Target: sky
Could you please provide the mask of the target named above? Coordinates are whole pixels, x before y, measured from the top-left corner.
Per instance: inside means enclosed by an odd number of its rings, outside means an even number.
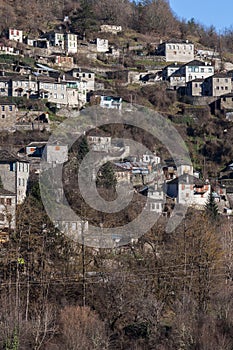
[[[218,32],[223,32],[225,28],[233,27],[233,0],[169,0],[171,9],[172,9],[179,19],[183,18],[187,20],[194,18],[196,22],[200,23],[208,27],[213,25]]]

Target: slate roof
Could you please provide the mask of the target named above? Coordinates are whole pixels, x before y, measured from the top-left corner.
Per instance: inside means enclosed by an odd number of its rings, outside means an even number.
[[[204,184],[204,182],[198,178],[192,175],[186,174],[184,174],[176,178],[171,180],[172,181],[168,181],[168,184],[177,184],[175,183],[184,184],[193,184],[197,186],[203,186]]]
[[[0,163],[7,163],[18,162],[16,161],[21,162],[29,162],[26,159],[18,157],[17,155],[12,152],[11,152],[7,150],[0,150]]]
[[[0,188],[0,196],[16,196],[16,194],[10,191],[3,188]]]

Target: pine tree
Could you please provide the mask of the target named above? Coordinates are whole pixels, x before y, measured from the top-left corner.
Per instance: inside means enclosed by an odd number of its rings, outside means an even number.
[[[83,137],[80,142],[79,146],[78,147],[78,160],[81,161],[82,161],[85,156],[89,151],[89,147],[86,137]]]
[[[112,165],[110,162],[106,162],[101,168],[97,178],[97,184],[98,186],[102,186],[106,188],[115,188],[117,181]]]
[[[205,208],[206,212],[211,218],[216,219],[218,215],[218,207],[214,199],[214,197],[212,191],[211,191],[208,197],[208,199],[205,205]]]

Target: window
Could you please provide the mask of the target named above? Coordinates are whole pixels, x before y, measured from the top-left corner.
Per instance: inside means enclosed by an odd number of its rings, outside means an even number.
[[[204,68],[201,68],[200,71],[203,72],[204,72]]]
[[[225,82],[228,82],[228,79],[226,77]]]
[[[10,163],[10,171],[15,171],[15,163]]]
[[[57,93],[54,93],[54,98],[57,99]]]
[[[18,185],[21,186],[21,179],[19,177],[18,181]]]
[[[225,86],[225,90],[228,90],[228,86]]]
[[[219,86],[217,86],[216,89],[219,90]]]
[[[5,202],[4,198],[0,198],[0,204],[3,205],[5,204]]]
[[[3,113],[2,118],[3,119],[5,119],[5,115]]]
[[[9,107],[9,111],[12,111],[13,109],[14,108],[10,105]]]
[[[10,206],[11,206],[12,202],[12,199],[11,198],[7,198],[6,200],[6,204]]]
[[[3,106],[1,107],[2,111],[5,111],[5,106]]]
[[[64,99],[65,98],[64,94],[61,94],[61,99]]]
[[[5,219],[5,215],[2,213],[0,213],[0,221],[2,221],[2,223]]]
[[[88,77],[91,78],[91,74],[89,74]]]
[[[211,73],[212,72],[212,68],[208,68],[208,72]]]
[[[54,84],[54,90],[57,90],[57,86],[58,85]]]

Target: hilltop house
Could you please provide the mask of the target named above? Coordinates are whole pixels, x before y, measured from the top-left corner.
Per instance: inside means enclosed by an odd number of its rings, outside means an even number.
[[[203,95],[206,96],[220,96],[232,92],[232,80],[231,76],[226,73],[217,73],[205,79],[203,83]]]
[[[79,67],[80,68],[74,68],[71,70],[67,72],[67,73],[76,78],[80,79],[80,81],[82,81],[86,82],[86,88],[87,92],[94,91],[95,89],[95,73],[87,69]]]
[[[89,132],[88,133],[87,137],[87,141],[89,145],[91,150],[98,151],[103,151],[107,152],[112,148],[111,141],[111,136],[112,135],[101,132],[99,129],[94,129]]]
[[[101,25],[100,28],[101,32],[110,33],[112,34],[116,34],[122,31],[122,27],[117,25],[108,25],[104,24],[106,25]]]
[[[211,65],[207,64],[207,62],[202,62],[197,60],[193,60],[193,61],[187,63],[179,67],[168,77],[168,81],[170,81],[170,86],[175,87],[186,86],[186,84],[190,81],[196,80],[197,79],[201,79],[203,80],[213,75],[214,73],[214,67]],[[175,69],[174,65],[172,69]],[[167,73],[164,73],[164,77],[165,75]]]
[[[170,41],[168,42],[164,42],[159,44],[157,49],[156,52],[157,55],[166,57],[165,58],[166,62],[188,62],[194,59],[194,46],[193,44],[188,42],[189,41],[182,42],[174,41]]]
[[[106,39],[97,38],[96,41],[96,48],[97,52],[100,52],[104,53],[108,51],[109,49],[108,40]]]
[[[50,46],[54,47],[58,47],[62,50],[66,51],[68,53],[77,53],[77,35],[72,33],[64,33],[60,31],[53,31],[45,33],[42,37],[42,39],[47,39],[49,43]]]
[[[0,93],[3,96],[24,97],[31,98],[38,98],[47,99],[48,101],[56,104],[58,108],[63,106],[78,107],[82,107],[86,103],[87,97],[86,83],[85,81],[67,74],[61,74],[58,72],[50,72],[51,76],[52,74],[56,77],[45,75],[17,75],[5,77],[0,77]]]
[[[166,192],[169,197],[175,199],[178,204],[188,205],[192,205],[200,208],[203,207],[206,203],[211,190],[211,187],[209,183],[205,182],[194,176],[189,174],[184,173],[184,174],[175,178],[171,180],[166,183]]]
[[[14,128],[15,123],[16,119],[16,111],[17,109],[15,103],[5,102],[0,101],[0,129],[3,130],[8,130]]]
[[[23,41],[23,31],[21,30],[16,29],[12,28],[9,28],[8,34],[9,40],[17,41],[18,42],[22,43]]]
[[[0,232],[2,233],[3,228],[4,229],[15,229],[16,219],[16,194],[10,191],[0,188]],[[1,233],[0,235],[0,240],[1,238]]]
[[[204,79],[194,79],[194,80],[187,82],[186,89],[186,95],[189,96],[202,96],[203,85]]]
[[[100,107],[111,109],[116,109],[121,110],[122,108],[122,99],[121,97],[107,96],[100,96]]]
[[[68,161],[68,146],[67,144],[63,144],[55,141],[54,143],[50,143],[45,146],[43,153],[43,160],[50,164],[62,164]]]
[[[147,197],[149,200],[148,202],[149,210],[158,214],[162,213],[164,208],[165,198],[165,193],[164,193],[162,188],[151,186],[149,186],[148,189]]]
[[[0,150],[0,175],[1,179],[4,189],[13,192],[16,196],[16,204],[21,204],[24,200],[26,198],[26,194],[28,182],[29,174],[29,162],[22,158],[20,158],[13,154],[5,150]]]

